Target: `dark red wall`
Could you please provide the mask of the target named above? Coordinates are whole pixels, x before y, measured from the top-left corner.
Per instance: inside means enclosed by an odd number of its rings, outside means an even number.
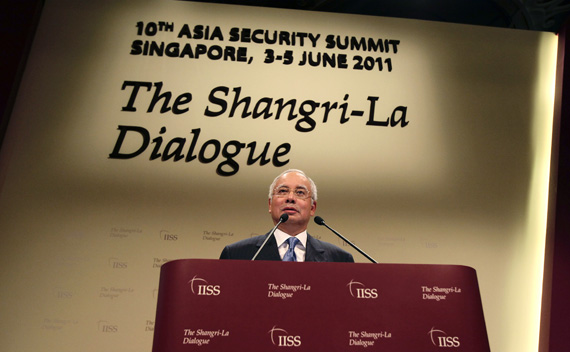
[[[550,328],[547,335],[544,331],[543,336],[549,339],[548,352],[566,352],[570,350],[570,295],[570,145],[570,55],[565,55],[570,52],[570,20],[563,28],[559,35],[559,43],[556,104],[555,109],[555,124],[559,123],[558,175],[557,180],[555,218],[553,224],[554,230],[550,239],[551,248],[547,253],[547,261],[545,267],[545,289],[546,303],[550,305],[550,316],[543,323]],[[550,281],[552,285],[550,289],[548,286]],[[547,297],[549,288],[551,295]]]

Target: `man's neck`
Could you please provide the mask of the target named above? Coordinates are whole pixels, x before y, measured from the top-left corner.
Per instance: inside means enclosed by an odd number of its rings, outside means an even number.
[[[286,226],[286,224],[281,224],[278,228],[282,231],[286,233],[291,236],[295,236],[304,231],[306,231],[307,227],[305,226]]]

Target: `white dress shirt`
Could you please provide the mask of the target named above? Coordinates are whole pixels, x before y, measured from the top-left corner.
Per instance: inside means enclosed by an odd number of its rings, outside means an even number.
[[[294,236],[300,241],[294,249],[296,256],[298,262],[304,262],[305,260],[306,247],[307,237],[307,232],[306,230]],[[287,251],[289,246],[288,245],[287,238],[293,237],[284,232],[277,228],[274,234],[277,243],[280,257],[282,258]]]

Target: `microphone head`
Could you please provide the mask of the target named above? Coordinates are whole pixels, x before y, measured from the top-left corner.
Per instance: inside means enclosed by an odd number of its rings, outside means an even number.
[[[325,222],[324,219],[319,216],[315,216],[314,221],[319,225],[324,225]]]
[[[289,217],[287,213],[284,213],[280,216],[279,220],[282,224],[283,223],[287,221]]]

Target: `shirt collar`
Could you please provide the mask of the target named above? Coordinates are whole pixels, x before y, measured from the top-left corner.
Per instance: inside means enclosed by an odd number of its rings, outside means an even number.
[[[293,237],[279,229],[276,229],[274,233],[275,238],[278,246],[279,248],[289,237]],[[294,236],[301,242],[301,243],[304,248],[306,248],[307,236],[307,232],[306,230]]]

